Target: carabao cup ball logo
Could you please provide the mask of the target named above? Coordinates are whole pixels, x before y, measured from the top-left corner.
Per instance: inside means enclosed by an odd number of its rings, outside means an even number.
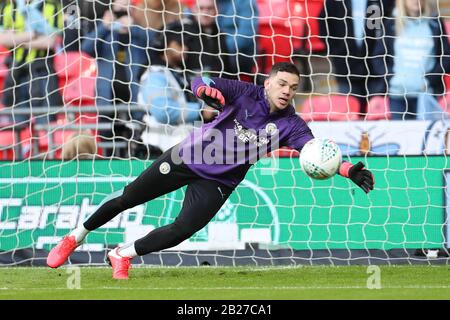
[[[330,178],[336,174],[342,161],[342,155],[339,146],[333,141],[329,139],[325,139],[315,138],[306,143],[301,152],[300,159],[301,166],[305,173],[311,177],[311,178],[321,180]]]
[[[278,130],[276,125],[273,123],[268,123],[265,128],[266,133],[269,135],[273,135]]]

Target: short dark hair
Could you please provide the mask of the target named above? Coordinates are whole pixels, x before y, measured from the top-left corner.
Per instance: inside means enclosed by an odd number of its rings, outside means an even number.
[[[279,72],[286,72],[297,75],[299,78],[300,76],[300,72],[297,67],[293,63],[287,62],[279,62],[275,64],[274,64],[271,69],[269,75],[269,77],[276,75]]]

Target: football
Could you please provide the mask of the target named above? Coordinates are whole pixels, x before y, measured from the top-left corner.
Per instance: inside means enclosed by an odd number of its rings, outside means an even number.
[[[306,143],[302,149],[300,155],[300,163],[303,170],[308,176],[314,179],[322,180],[330,178],[336,174],[342,161],[342,154],[338,145],[333,141],[329,139],[315,138]]]

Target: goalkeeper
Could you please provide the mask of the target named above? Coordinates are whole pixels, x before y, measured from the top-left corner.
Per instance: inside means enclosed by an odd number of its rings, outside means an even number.
[[[285,146],[299,150],[314,137],[306,123],[296,115],[294,107],[290,103],[296,92],[300,81],[298,68],[292,64],[283,62],[275,64],[263,86],[256,86],[248,83],[218,78],[195,78],[192,83],[193,92],[211,106],[221,111],[216,119],[196,130],[182,142],[168,150],[156,160],[138,177],[123,189],[105,199],[94,214],[62,240],[48,253],[47,264],[51,267],[56,268],[63,264],[90,231],[97,229],[125,210],[144,203],[187,185],[185,196],[181,211],[173,223],[155,229],[142,238],[113,249],[107,255],[113,269],[113,279],[127,279],[131,258],[175,246],[188,238],[208,224],[244,177],[252,164],[272,150]],[[350,179],[367,193],[373,189],[374,181],[371,172],[366,170],[361,162],[355,165],[344,161],[339,170],[339,174]]]

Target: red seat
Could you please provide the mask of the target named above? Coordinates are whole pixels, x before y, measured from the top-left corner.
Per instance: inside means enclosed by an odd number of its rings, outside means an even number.
[[[62,89],[62,94],[65,105],[66,104],[77,106],[84,105],[95,105],[95,91],[96,81],[95,76],[91,76],[85,77],[81,77],[72,79],[68,81]]]
[[[95,59],[83,52],[72,51],[61,54],[55,56],[55,70],[59,78],[60,89],[65,104],[76,105],[93,105],[95,102],[95,89],[97,73],[97,68]]]
[[[299,0],[292,1],[278,0],[257,0],[258,10],[259,11],[257,41],[259,53],[258,62],[258,73],[268,74],[271,68],[274,63],[286,61],[291,62],[291,58],[294,50],[298,50],[304,36],[305,24],[304,10],[303,10]]]
[[[64,78],[68,79],[78,77],[85,73],[92,74],[92,72],[96,72],[96,68],[95,59],[89,55],[81,51],[69,51],[56,55],[54,59],[54,67],[57,74],[60,78]]]
[[[367,111],[365,117],[366,120],[386,120],[391,119],[391,116],[388,97],[379,96],[375,96],[370,99],[368,104],[367,107]]]
[[[307,29],[306,36],[306,48],[308,52],[319,52],[324,51],[326,47],[324,42],[320,36],[320,30],[318,18],[323,8],[324,4],[324,0],[304,0],[298,2],[303,2],[303,7],[305,12]]]
[[[258,46],[259,51],[258,64],[258,73],[268,74],[273,64],[280,62],[292,62],[291,59],[293,51],[291,37],[288,35],[289,29],[283,26],[259,25]]]
[[[270,26],[279,30],[284,30],[283,34],[290,37],[294,37],[294,39],[290,39],[294,42],[300,37],[305,37],[306,19],[307,19],[304,0],[292,0],[288,1],[284,0],[257,0],[258,12],[258,20],[259,26]],[[298,49],[294,44],[294,49]]]
[[[258,19],[258,34],[256,38],[259,52],[257,72],[267,74],[274,63],[285,61],[291,62],[291,58],[295,52],[303,51],[310,52],[319,52],[325,50],[325,43],[321,40],[320,35],[318,19],[323,7],[323,0],[257,0],[259,14]]]
[[[301,112],[301,117],[306,121],[338,121],[359,120],[359,108],[360,110],[359,102],[355,97],[342,95],[330,95],[328,96],[313,96],[307,99],[304,103]]]

